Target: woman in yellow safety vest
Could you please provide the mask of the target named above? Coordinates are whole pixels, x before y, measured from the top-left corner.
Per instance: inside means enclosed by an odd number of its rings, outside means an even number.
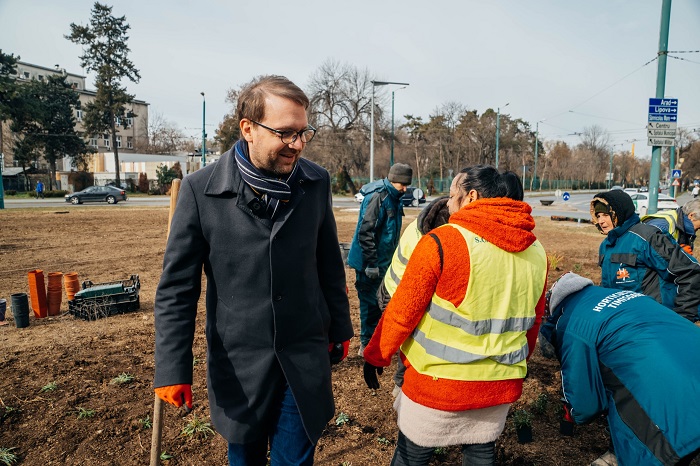
[[[495,462],[495,440],[503,430],[510,405],[520,397],[526,370],[526,361],[534,347],[544,309],[547,268],[546,254],[532,231],[535,225],[530,206],[523,202],[523,188],[517,175],[510,171],[499,173],[494,167],[479,165],[463,169],[453,181],[448,204],[451,215],[449,223],[422,237],[410,257],[404,274],[365,352],[364,376],[369,388],[379,388],[378,376],[398,349],[406,369],[404,383],[394,403],[398,415],[399,437],[391,464],[396,466],[428,464],[435,447],[462,445],[463,456],[468,464],[489,465]]]

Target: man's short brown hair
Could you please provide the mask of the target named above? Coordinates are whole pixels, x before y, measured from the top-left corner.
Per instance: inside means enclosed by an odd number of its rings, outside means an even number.
[[[238,100],[237,109],[237,116],[239,121],[245,118],[249,120],[260,121],[264,120],[265,104],[265,98],[269,94],[288,99],[297,103],[308,109],[310,102],[304,91],[291,81],[284,76],[270,75],[256,77],[241,90]]]

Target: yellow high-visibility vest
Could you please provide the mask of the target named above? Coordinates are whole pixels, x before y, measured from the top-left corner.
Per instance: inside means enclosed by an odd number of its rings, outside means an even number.
[[[464,300],[456,307],[450,302],[434,294],[429,308],[410,337],[402,344],[401,349],[411,364],[419,373],[437,378],[474,381],[504,380],[524,377],[526,373],[526,359],[528,352],[526,333],[535,323],[535,308],[545,286],[547,269],[547,260],[545,252],[538,240],[524,251],[516,253],[506,252],[464,228],[454,224],[448,224],[440,228],[455,228],[462,234],[468,247],[471,266],[468,286]]]
[[[664,211],[659,211],[653,214],[649,214],[642,217],[641,221],[646,223],[647,220],[654,218],[658,218],[667,221],[668,225],[668,232],[677,242],[679,238],[679,231],[677,227],[678,218],[678,214],[676,210],[662,210]]]
[[[404,273],[411,254],[419,241],[423,235],[419,229],[418,224],[418,219],[409,224],[406,228],[400,239],[399,244],[393,256],[392,261],[384,279],[384,284],[389,296],[393,296]]]

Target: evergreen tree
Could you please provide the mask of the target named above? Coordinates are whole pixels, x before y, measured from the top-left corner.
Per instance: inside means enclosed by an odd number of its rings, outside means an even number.
[[[116,176],[116,186],[120,185],[120,166],[116,138],[118,118],[123,128],[127,127],[128,119],[137,116],[125,106],[133,101],[134,96],[127,93],[126,88],[120,82],[125,78],[137,84],[141,75],[129,58],[130,49],[127,44],[129,26],[124,16],[116,17],[112,15],[112,7],[95,2],[91,12],[90,24],[83,26],[74,23],[70,24],[71,34],[64,37],[73,42],[83,46],[83,53],[80,57],[82,67],[97,74],[95,85],[97,92],[96,99],[85,105],[84,124],[88,134],[110,133],[115,160]]]

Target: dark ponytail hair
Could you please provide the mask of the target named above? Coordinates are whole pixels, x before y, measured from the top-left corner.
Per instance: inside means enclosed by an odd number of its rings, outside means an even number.
[[[499,173],[495,167],[487,165],[475,165],[464,168],[459,172],[466,174],[461,181],[460,185],[462,190],[467,193],[473,189],[477,192],[480,198],[506,197],[515,200],[522,201],[524,197],[524,191],[520,180],[514,172],[510,171],[506,171]]]

